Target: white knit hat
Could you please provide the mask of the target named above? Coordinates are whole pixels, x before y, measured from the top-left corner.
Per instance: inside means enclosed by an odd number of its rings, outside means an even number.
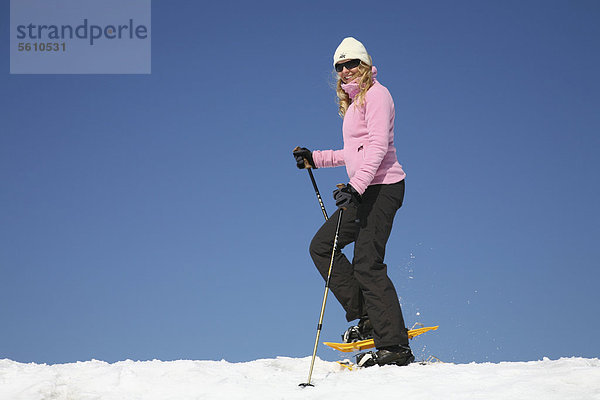
[[[336,63],[341,61],[355,59],[359,59],[369,65],[372,65],[372,61],[366,49],[362,43],[356,39],[352,37],[345,37],[337,48],[334,54],[333,61],[334,67]]]

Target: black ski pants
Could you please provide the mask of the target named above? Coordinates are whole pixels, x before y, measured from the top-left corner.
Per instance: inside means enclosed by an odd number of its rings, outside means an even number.
[[[408,345],[408,337],[397,293],[387,274],[387,267],[384,263],[385,247],[391,231],[395,213],[402,205],[406,183],[402,181],[394,184],[381,184],[369,186],[362,197],[362,202],[358,207],[351,205],[343,213],[330,283],[330,289],[346,311],[346,320],[351,321],[368,315],[374,329],[374,341],[377,348],[395,345]],[[323,279],[327,278],[337,222],[340,210],[338,209],[324,225],[316,233],[310,245],[310,254]],[[352,264],[341,251],[344,247],[353,242],[355,244]]]

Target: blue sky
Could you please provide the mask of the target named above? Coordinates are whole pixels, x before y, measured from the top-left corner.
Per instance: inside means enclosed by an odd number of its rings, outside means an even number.
[[[598,357],[600,332],[598,179],[600,142],[600,3],[593,1],[316,2],[154,2],[152,6],[152,75],[10,75],[7,55],[0,78],[0,205],[0,357],[19,361],[57,363],[93,359],[221,359],[241,361],[278,356],[302,357],[311,353],[324,286],[308,254],[308,244],[323,220],[306,172],[297,170],[290,153],[297,144],[316,150],[341,147],[341,125],[332,88],[332,53],[343,37],[353,35],[365,44],[379,70],[379,81],[390,89],[396,104],[396,146],[407,175],[406,201],[396,218],[385,259],[401,298],[406,321],[441,326],[411,343],[417,358],[431,354],[450,362],[531,360],[567,356]],[[337,340],[347,326],[341,306],[330,296],[324,321],[323,340]],[[348,181],[343,168],[314,171],[330,214],[335,209],[330,194],[336,183]],[[0,50],[9,55],[9,3],[0,7],[3,37]],[[336,352],[320,346],[319,357],[336,360]]]

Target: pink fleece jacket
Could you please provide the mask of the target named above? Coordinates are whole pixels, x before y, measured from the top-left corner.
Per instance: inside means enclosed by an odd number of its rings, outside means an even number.
[[[359,106],[353,102],[348,109],[343,120],[343,150],[314,150],[312,156],[317,168],[344,166],[345,164],[351,185],[362,195],[367,187],[374,184],[389,184],[396,183],[404,179],[406,175],[397,159],[394,143],[394,124],[395,112],[393,100],[388,90],[376,80],[377,70],[373,67],[374,84],[366,93],[364,105]],[[353,100],[358,91],[358,84],[354,83],[344,84],[343,88]]]

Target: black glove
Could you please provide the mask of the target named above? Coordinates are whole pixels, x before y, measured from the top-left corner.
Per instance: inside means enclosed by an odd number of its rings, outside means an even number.
[[[336,206],[339,208],[347,208],[351,204],[357,206],[361,203],[362,199],[360,194],[349,184],[337,189],[333,192],[333,196],[336,202]]]
[[[296,161],[298,169],[305,169],[305,160],[307,160],[311,168],[315,169],[317,168],[312,157],[312,152],[306,148],[302,147],[303,148],[297,147],[293,150],[293,155]]]

